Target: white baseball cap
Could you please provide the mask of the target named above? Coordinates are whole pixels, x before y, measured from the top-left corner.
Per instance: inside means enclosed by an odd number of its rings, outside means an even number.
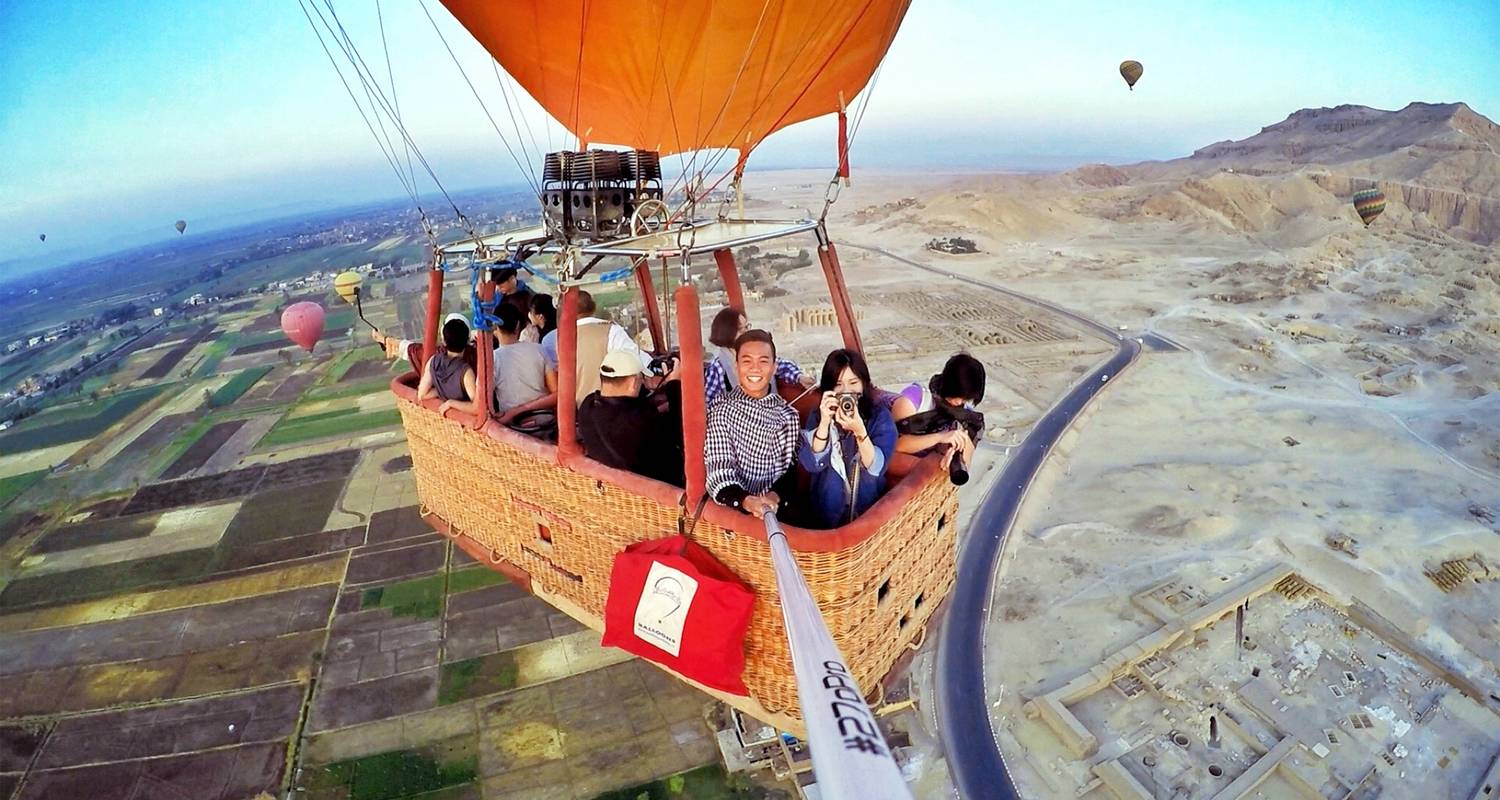
[[[601,363],[599,371],[601,376],[613,378],[640,374],[644,371],[642,363],[636,354],[626,350],[617,350],[606,353]]]

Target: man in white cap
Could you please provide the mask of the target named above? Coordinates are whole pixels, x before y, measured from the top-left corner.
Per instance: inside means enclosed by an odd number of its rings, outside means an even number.
[[[676,378],[676,366],[655,393],[642,393],[642,361],[633,351],[615,350],[605,353],[598,370],[600,388],[583,399],[578,412],[578,430],[587,457],[611,467],[632,472],[677,486],[683,486],[684,466],[681,414],[681,384]]]

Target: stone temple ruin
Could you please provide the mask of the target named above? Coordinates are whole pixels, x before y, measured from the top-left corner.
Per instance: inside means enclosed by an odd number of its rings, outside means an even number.
[[[1371,800],[1377,797],[1500,799],[1500,698],[1436,660],[1418,640],[1355,598],[1344,604],[1299,576],[1292,567],[1279,563],[1215,594],[1184,576],[1136,593],[1132,604],[1162,622],[1160,628],[1113,652],[1088,671],[1024,704],[1026,716],[1043,721],[1074,759],[1028,760],[1054,792],[1098,800],[1301,798],[1308,800]]]

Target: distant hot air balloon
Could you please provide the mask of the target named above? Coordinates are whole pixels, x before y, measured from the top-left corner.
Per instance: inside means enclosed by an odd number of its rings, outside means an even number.
[[[175,227],[179,234],[183,234],[187,225],[186,221],[180,219],[175,222]]]
[[[363,280],[362,275],[352,270],[340,273],[334,280],[334,289],[341,298],[348,303],[354,304],[359,293]]]
[[[363,276],[353,270],[349,270],[339,274],[335,279],[334,284],[335,291],[346,302],[355,306],[359,318],[373,330],[379,330],[363,315],[361,289],[363,281]]]
[[[1140,62],[1132,60],[1128,60],[1120,63],[1119,72],[1129,87],[1133,92],[1133,87],[1143,74],[1143,67]]]
[[[1384,210],[1386,197],[1383,192],[1377,188],[1370,188],[1356,191],[1352,197],[1353,206],[1367,228]]]
[[[45,242],[47,237],[45,233],[41,233],[43,234],[39,234],[39,237],[40,241]]]
[[[325,312],[321,305],[313,302],[306,301],[293,304],[283,311],[281,318],[281,326],[289,339],[310,353],[324,332]]]

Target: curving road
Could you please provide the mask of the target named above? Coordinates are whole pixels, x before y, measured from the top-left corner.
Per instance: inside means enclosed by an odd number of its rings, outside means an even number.
[[[938,647],[936,676],[940,732],[952,778],[961,796],[970,800],[1014,800],[1018,795],[998,745],[985,693],[984,638],[999,558],[1025,493],[1054,444],[1104,385],[1132,363],[1142,350],[1142,341],[1122,336],[1104,325],[1063,308],[986,281],[931,267],[878,248],[844,244],[877,253],[923,270],[1040,305],[1119,343],[1116,353],[1073,386],[1036,424],[1008,461],[975,515],[957,558],[959,572],[942,627]],[[1175,343],[1154,335],[1149,343],[1153,349],[1179,349]]]

